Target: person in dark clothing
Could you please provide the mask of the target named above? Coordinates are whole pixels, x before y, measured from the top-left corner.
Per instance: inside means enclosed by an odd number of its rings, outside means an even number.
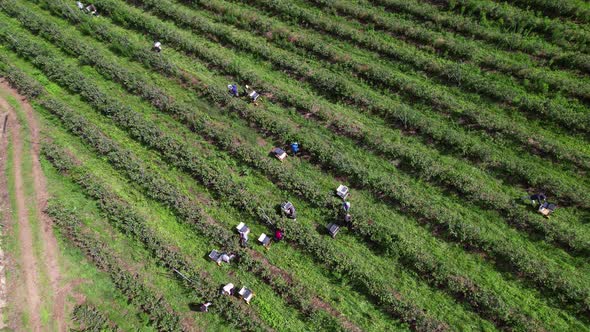
[[[296,211],[294,206],[292,206],[288,209],[287,213],[287,217],[291,219],[296,219]]]
[[[344,224],[349,227],[351,226],[352,222],[352,217],[351,215],[347,213],[344,217]]]
[[[535,206],[538,203],[536,202],[540,203],[544,202],[546,199],[546,197],[544,193],[540,193],[532,195],[529,198]]]

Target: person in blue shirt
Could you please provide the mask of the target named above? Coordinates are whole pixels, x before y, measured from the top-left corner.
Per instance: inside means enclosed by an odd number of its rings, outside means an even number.
[[[228,89],[231,95],[235,97],[238,97],[238,86],[235,84],[230,84],[229,86],[228,84]]]
[[[292,142],[294,143],[291,143],[290,147],[291,147],[292,152],[294,155],[298,153],[300,148],[299,145],[300,144],[296,142]]]

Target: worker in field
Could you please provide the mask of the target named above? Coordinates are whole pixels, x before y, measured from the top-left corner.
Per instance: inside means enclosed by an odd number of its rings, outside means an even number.
[[[292,204],[287,210],[286,214],[289,219],[296,219],[296,210],[294,206]]]
[[[99,15],[97,14],[97,10],[95,6],[91,4],[86,7],[86,11],[93,15],[97,15],[95,16]]]
[[[348,227],[352,226],[352,217],[349,213],[345,214],[344,219],[344,225],[346,225]]]
[[[274,237],[274,239],[276,242],[280,242],[284,237],[284,230],[280,229],[276,229]]]
[[[159,53],[162,51],[161,43],[158,41],[157,40],[154,44],[153,48],[154,50],[155,51]]]
[[[221,253],[220,260],[216,263],[220,266],[221,266],[221,262],[230,263],[230,262],[235,256],[235,254],[233,254],[223,253],[222,255]]]
[[[544,193],[539,193],[537,194],[531,195],[529,198],[531,201],[533,205],[542,204],[540,203],[545,202],[547,197],[546,196]]]
[[[282,212],[287,218],[291,219],[296,220],[296,210],[294,206],[291,202],[285,202],[280,205],[280,207]]]
[[[240,245],[245,248],[248,246],[248,234],[244,232],[240,232]]]
[[[206,302],[204,303],[199,307],[199,311],[204,312],[208,312],[208,307],[212,305],[212,303],[210,302]]]
[[[291,150],[294,156],[295,155],[299,152],[300,147],[298,142],[293,142],[292,144],[291,142],[290,148],[291,146]]]
[[[227,86],[230,94],[235,97],[239,97],[238,88],[239,87],[235,84],[231,84]]]
[[[249,86],[250,85],[245,85],[245,94],[250,98],[253,103],[257,104],[257,101],[260,96],[260,94]]]
[[[348,213],[350,210],[351,205],[350,202],[345,201],[343,204],[343,209],[345,213]]]
[[[544,216],[548,218],[549,218],[549,215],[554,212],[557,207],[557,205],[546,201],[539,205],[538,212],[540,213]]]

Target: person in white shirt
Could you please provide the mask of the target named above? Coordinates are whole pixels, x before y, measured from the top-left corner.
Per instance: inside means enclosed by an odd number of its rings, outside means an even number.
[[[162,49],[161,47],[161,43],[158,41],[157,40],[154,44],[154,50],[159,53],[159,51],[160,53]]]

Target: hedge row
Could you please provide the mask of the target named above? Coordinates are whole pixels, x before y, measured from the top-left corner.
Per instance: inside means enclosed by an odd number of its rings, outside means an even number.
[[[118,148],[116,144],[105,136],[94,126],[59,102],[48,99],[41,99],[39,103],[62,120],[67,129],[86,140],[91,146],[102,154],[107,155],[110,161],[117,167],[125,169],[125,173],[134,181],[144,187],[150,197],[161,201],[176,212],[185,222],[200,233],[213,240],[227,251],[232,252],[239,252],[232,233],[219,225],[206,222],[202,212],[190,198],[182,195],[163,179],[152,176],[152,172],[144,168],[137,159],[127,151]],[[298,308],[307,316],[316,321],[322,321],[327,330],[334,331],[342,329],[334,318],[325,312],[308,305],[311,301],[311,292],[297,282],[286,282],[280,275],[272,275],[270,269],[260,262],[249,257],[243,252],[240,266],[244,266],[272,286],[287,302],[296,304]],[[129,222],[132,218],[131,214],[126,217],[120,215],[125,211],[129,212],[130,207],[117,209],[110,207],[105,203],[115,204],[121,200],[106,196],[95,187],[90,193],[96,199],[101,199],[101,206],[110,219],[119,214],[119,222]],[[79,184],[89,190],[88,179],[80,179]],[[237,317],[236,312],[230,312],[226,318]],[[141,235],[142,238],[151,238],[152,236]]]
[[[54,144],[49,143],[44,146],[43,154],[58,170],[69,177],[82,188],[87,195],[98,202],[99,207],[111,223],[118,228],[142,242],[146,248],[165,268],[178,271],[190,280],[183,279],[179,274],[174,274],[184,286],[194,292],[193,296],[200,301],[211,301],[215,303],[211,311],[218,314],[231,324],[243,331],[252,331],[269,330],[251,308],[220,293],[218,284],[208,276],[206,272],[198,270],[181,252],[166,244],[150,229],[146,225],[143,217],[128,203],[122,198],[111,191],[97,178],[80,165],[74,165],[66,150]],[[76,115],[64,113],[60,115],[71,117],[70,121],[77,121],[77,123],[65,123],[68,129],[78,133],[82,131],[92,135],[97,136],[98,140],[93,142],[93,148],[103,145],[108,144],[108,139],[81,117]],[[117,158],[124,164],[128,159],[119,159],[131,156],[121,151],[106,152],[110,160]],[[228,237],[210,238],[228,247],[235,247],[235,241],[231,241]],[[153,191],[158,185],[166,185],[162,179],[153,185],[140,184],[141,187],[150,186]],[[58,103],[49,101],[55,107],[64,107]],[[80,128],[79,125],[89,125],[89,128]],[[177,199],[182,202],[182,196],[178,195]]]
[[[190,121],[195,121],[194,114],[190,116],[191,112],[187,108],[184,113],[184,118],[189,120],[189,125],[191,125],[194,129],[198,127],[205,127],[210,129],[209,132],[214,129],[218,130],[216,125],[212,124],[205,125],[201,124],[190,123]],[[457,223],[451,227],[451,234],[455,234],[452,236],[458,236],[458,233],[462,235],[461,239],[465,239],[465,230],[462,230],[457,233],[457,230],[453,229],[456,227],[460,227],[460,229],[464,227],[462,221],[461,223]],[[290,185],[292,189],[296,193],[300,195],[301,192],[307,192],[307,190],[302,190],[301,184],[297,184],[295,183],[291,184],[287,183],[287,185]],[[212,100],[220,100],[227,99],[225,90],[219,89],[217,96],[218,98],[213,97]],[[483,248],[488,248],[490,244],[489,239],[487,241],[481,242],[481,236],[477,235],[475,239],[480,238],[474,243],[485,244]],[[144,83],[139,83],[139,87],[149,87],[145,89],[144,89],[142,93],[146,93],[146,91],[155,91]],[[225,141],[227,145],[236,145],[229,142],[235,142],[235,140],[231,140],[231,136],[226,136]],[[175,113],[178,112],[178,107],[171,107],[163,105],[160,106],[162,110],[166,110],[166,108],[171,109],[176,109]],[[244,160],[248,161],[246,162],[251,162],[251,160],[256,160],[261,157],[251,156]],[[468,232],[468,234],[478,234],[480,231],[475,228]],[[123,81],[130,82],[137,82],[137,78],[128,78]],[[501,251],[502,253],[506,253],[511,246],[505,243],[506,248]],[[427,213],[429,213],[428,209],[425,207],[423,210]],[[468,242],[473,244],[473,238]],[[510,262],[514,259],[508,259],[508,262]],[[508,256],[509,257],[511,256],[516,257],[513,253],[512,255]],[[155,96],[159,95],[151,93]],[[212,91],[211,88],[207,89]],[[144,98],[148,98],[145,95]],[[332,155],[329,152],[328,155]],[[305,183],[304,181],[299,183]],[[220,139],[215,139],[218,141]],[[453,214],[453,212],[450,213]],[[522,256],[522,254],[519,255]],[[444,218],[447,219],[449,218]],[[461,241],[464,242],[466,241]]]
[[[74,331],[95,332],[102,331],[107,332],[111,332],[120,331],[116,324],[109,320],[108,317],[92,305],[87,303],[83,303],[76,306],[73,310],[72,315],[72,319],[79,325]]]
[[[90,234],[74,211],[67,210],[56,201],[49,201],[46,211],[52,218],[55,224],[63,235],[75,246],[79,248],[97,267],[107,273],[117,288],[135,305],[147,314],[154,329],[161,331],[177,332],[186,330],[181,326],[179,314],[173,311],[167,301],[160,296],[155,294],[154,290],[149,288],[141,282],[140,276],[132,274],[121,266],[121,262],[112,251],[106,245]]]
[[[261,158],[258,156],[253,156],[252,155],[251,160],[258,160]],[[227,141],[226,140],[227,144],[231,144],[229,143],[233,140],[229,139]],[[321,197],[321,193],[318,193],[317,196]],[[303,190],[303,192],[307,192],[307,190]],[[130,81],[136,81],[132,79],[133,80],[127,80]],[[144,86],[143,84],[140,85]]]
[[[420,45],[439,50],[439,55],[459,61],[466,60],[481,68],[496,70],[512,77],[519,77],[527,90],[544,94],[558,92],[562,92],[576,98],[590,100],[590,84],[587,79],[561,71],[555,71],[545,67],[539,67],[532,60],[522,57],[513,57],[514,53],[501,51],[478,42],[463,38],[455,38],[452,34],[435,32],[399,15],[385,15],[382,11],[369,7],[340,0],[311,0],[315,5],[324,10],[333,10],[339,13],[387,31],[395,36],[405,40],[412,40]],[[586,56],[589,62],[590,56]]]
[[[206,34],[214,34],[230,43],[246,43],[238,47],[247,49],[267,58],[272,58],[276,65],[283,70],[295,70],[320,90],[338,94],[347,100],[360,103],[367,107],[372,108],[376,102],[378,107],[372,109],[387,118],[419,130],[424,134],[446,146],[451,146],[456,151],[476,160],[481,160],[503,170],[506,174],[517,175],[527,181],[530,185],[539,187],[584,206],[589,206],[590,194],[580,182],[562,173],[555,175],[549,169],[534,162],[530,162],[513,153],[490,142],[481,140],[431,113],[427,115],[395,101],[380,99],[373,92],[323,68],[312,68],[304,61],[297,61],[291,53],[280,50],[282,53],[261,43],[250,40],[221,25],[208,25],[202,21],[193,21],[191,26]],[[165,42],[172,44],[192,54],[206,51],[204,46],[189,37],[150,17],[132,12],[110,0],[99,0],[103,10],[109,10],[116,14],[111,17],[121,24],[158,37]],[[217,57],[215,61],[226,67],[237,66],[237,63]],[[166,1],[136,0],[135,1],[157,6]],[[170,6],[166,6],[163,10],[167,12]]]
[[[567,49],[588,53],[590,49],[590,30],[583,25],[579,25],[569,22],[536,15],[533,11],[529,11],[518,8],[506,3],[496,3],[484,0],[443,0],[436,2],[444,8],[456,12],[460,12],[479,17],[485,16],[489,21],[494,21],[501,26],[511,30],[516,30],[520,33],[527,33],[532,31],[552,42]]]
[[[144,187],[150,197],[161,200],[183,218],[189,218],[188,223],[201,233],[215,240],[230,251],[238,252],[235,241],[229,239],[234,237],[231,232],[214,224],[203,225],[199,220],[203,219],[188,197],[183,196],[173,189],[171,184],[152,175],[150,171],[140,166],[136,158],[127,151],[121,150],[116,147],[115,143],[109,140],[92,125],[60,103],[50,99],[43,99],[38,102],[61,119],[69,130],[85,139],[95,149],[102,154],[107,155],[109,159],[116,167],[124,169],[125,173],[134,181]],[[308,317],[316,322],[321,322],[329,331],[342,330],[336,318],[317,308],[312,305],[312,293],[291,277],[291,282],[286,282],[282,276],[273,274],[272,270],[260,261],[252,258],[242,251],[240,265],[252,272],[270,285],[280,295],[288,302],[296,306]],[[218,186],[226,186],[228,182],[223,182]],[[139,122],[139,118],[135,118],[134,124]],[[244,189],[233,187],[240,192]],[[219,181],[212,179],[211,183]],[[223,181],[230,181],[226,177]]]
[[[509,51],[520,51],[544,59],[551,65],[555,64],[564,68],[576,69],[590,74],[590,62],[587,55],[576,50],[567,51],[556,45],[552,44],[537,36],[530,36],[487,24],[480,24],[476,19],[440,10],[432,4],[415,0],[367,0],[393,12],[399,12],[413,16],[428,23],[433,23],[441,29],[457,32],[468,38],[476,38]]]
[[[385,143],[381,131],[378,140],[377,134],[370,129],[364,129],[357,124],[353,127],[349,126],[343,120],[337,119],[332,123],[342,131],[353,130],[356,134],[350,133],[351,136],[362,136],[362,142],[393,158],[401,158],[408,163],[408,167],[416,171],[421,178],[434,178],[446,185],[460,191],[481,204],[503,212],[513,224],[522,229],[530,231],[541,232],[557,242],[570,247],[576,247],[576,235],[565,229],[561,229],[554,224],[548,224],[541,216],[533,215],[523,209],[515,209],[511,197],[496,189],[499,185],[487,178],[484,173],[479,172],[458,163],[443,162],[437,153],[424,147],[395,139],[391,139],[389,143]],[[51,40],[58,43],[77,56],[81,55],[85,62],[91,63],[108,78],[112,78],[124,85],[130,92],[142,95],[157,107],[165,104],[161,98],[171,99],[156,89],[148,90],[149,84],[122,68],[115,67],[89,47],[84,48],[82,43],[74,38],[59,37],[55,27],[49,25],[45,29],[43,35],[52,36]],[[168,109],[183,109],[184,117],[191,112],[186,106],[176,106],[172,103]],[[36,15],[21,9],[12,13],[18,16],[19,11],[28,20]],[[40,20],[36,20],[35,24],[26,24],[35,31],[43,28]],[[236,70],[245,75],[249,70],[241,66]],[[125,45],[129,53],[130,43],[116,42],[117,45]],[[261,81],[255,75],[251,75],[255,82]],[[273,90],[273,94],[278,95],[285,92]],[[313,100],[309,100],[308,106],[313,107]],[[224,149],[231,149],[231,145],[224,145]],[[144,54],[141,50],[137,49],[137,53]],[[174,66],[169,63],[168,68]],[[280,179],[279,175],[274,179]],[[483,191],[482,187],[488,188]],[[298,98],[291,99],[303,100]]]
[[[213,88],[209,87],[206,91],[201,91],[204,93],[208,93],[212,100],[217,101],[221,101],[227,99],[226,94],[224,89],[219,89],[215,95],[210,93],[213,92]],[[275,132],[278,130],[283,130],[289,126],[285,125],[280,127],[280,129],[273,129],[269,131]],[[266,123],[275,123],[279,120],[267,118]],[[243,108],[239,109],[237,108],[233,110],[240,112],[241,114],[245,113]],[[324,155],[331,155],[338,154],[333,151]],[[245,160],[256,160],[257,158],[250,157],[250,159]],[[311,146],[316,145],[311,142],[312,143],[305,146]],[[293,138],[304,139],[306,138],[300,137],[295,137]],[[226,140],[229,146],[230,140]],[[301,192],[298,187],[297,191]],[[326,158],[323,156],[319,158]],[[231,101],[234,102],[236,101]],[[251,111],[253,110],[248,110]],[[251,119],[253,118],[248,118]]]
[[[183,222],[199,233],[222,247],[224,251],[237,253],[240,258],[239,265],[253,273],[267,283],[290,304],[294,304],[308,318],[322,321],[327,331],[336,331],[342,329],[335,318],[323,311],[309,305],[311,301],[311,292],[292,278],[289,283],[280,275],[273,275],[270,269],[259,260],[254,259],[248,251],[240,250],[235,240],[235,235],[230,231],[216,223],[209,221],[193,200],[179,192],[173,184],[155,175],[153,171],[143,166],[141,161],[129,151],[123,149],[105,135],[95,126],[62,104],[54,100],[45,99],[38,102],[59,118],[68,130],[84,139],[91,147],[107,157],[114,167],[121,170],[132,180],[143,188],[149,197],[160,201],[171,209],[180,217]],[[99,200],[100,206],[108,217],[116,222],[128,232],[134,232],[146,245],[151,246],[146,241],[156,236],[148,234],[149,230],[142,226],[141,217],[128,205],[122,206],[121,199],[101,188],[96,179],[89,180],[88,176],[79,176],[75,179],[95,199]],[[232,321],[232,317],[238,317],[235,307],[232,312],[223,312],[227,320]],[[188,264],[182,264],[182,271],[186,271]],[[67,174],[73,177],[71,168]],[[179,266],[168,266],[180,270]],[[137,229],[143,229],[139,234]]]
[[[515,0],[511,2],[528,10],[531,9],[536,9],[542,11],[544,15],[551,17],[562,18],[569,18],[578,23],[590,23],[590,3],[582,0]]]
[[[278,271],[266,265],[260,260],[253,258],[253,255],[241,253],[238,263],[238,267],[245,269],[258,277],[265,282],[288,303],[295,307],[310,321],[317,331],[336,332],[350,332],[350,325],[347,326],[341,323],[338,318],[319,308],[313,301],[318,300],[309,288],[305,287],[303,283],[289,274],[289,281],[282,275],[283,271]]]
[[[377,146],[377,151],[389,153],[394,158],[400,158],[408,163],[410,168],[418,172],[419,177],[426,178],[433,177],[445,185],[464,193],[474,200],[488,208],[501,211],[513,224],[522,229],[531,230],[545,234],[549,238],[570,249],[581,244],[584,248],[584,243],[590,244],[587,240],[578,237],[580,233],[572,231],[563,225],[547,223],[544,219],[521,209],[515,208],[513,198],[493,189],[498,186],[489,181],[485,183],[482,178],[483,173],[476,175],[472,172],[466,172],[466,167],[457,167],[459,164],[445,165],[439,160],[435,160],[437,156],[432,150],[428,151],[421,146],[411,146],[402,141],[386,142],[383,138],[379,139],[370,129],[364,131],[370,134],[364,137],[363,142],[370,146]],[[216,67],[223,68],[228,73],[245,77],[251,82],[268,89],[277,98],[288,93],[273,88],[264,84],[258,76],[242,64],[240,66],[228,65],[225,57],[217,55],[207,57],[207,61],[213,62]],[[310,131],[314,129],[307,128],[304,138],[298,137],[296,133],[288,131],[289,123],[280,124],[281,119],[269,119],[273,116],[268,115],[266,120],[254,119],[249,114],[248,121],[254,121],[266,131],[271,120],[281,133],[280,140],[292,138],[297,140],[311,142]],[[337,128],[336,132],[349,130],[352,136],[357,137],[363,135],[362,128],[358,123],[351,127],[341,120],[334,120],[331,124]],[[318,111],[317,104],[310,98],[304,100],[288,94],[284,99],[291,101],[299,107],[304,106]],[[310,149],[306,149],[315,155],[318,160],[322,161],[325,155],[333,154],[335,149],[316,152]],[[338,170],[338,164],[334,163],[326,167]],[[475,176],[473,178],[464,176],[468,173]],[[158,1],[169,9],[166,2]],[[317,146],[316,141],[309,145]],[[429,154],[434,155],[432,159],[428,158]],[[203,44],[203,48],[212,49]],[[222,87],[223,82],[217,84]],[[337,116],[330,116],[331,120]],[[123,83],[130,80],[126,79]]]
[[[131,136],[159,152],[172,164],[186,171],[206,186],[241,210],[266,222],[268,216],[278,219],[274,223],[282,222],[273,205],[234,183],[226,171],[216,169],[206,160],[193,153],[187,143],[175,140],[155,128],[153,124],[143,119],[122,103],[111,98],[88,79],[80,75],[74,68],[46,55],[35,57],[35,55],[47,53],[42,49],[34,50],[34,45],[29,41],[21,40],[17,34],[12,34],[11,41],[19,41],[14,46],[22,51],[22,47],[32,47],[22,54],[35,58],[31,61],[44,71],[50,78],[76,92],[96,108],[128,130]],[[446,325],[433,318],[400,294],[383,285],[369,272],[362,271],[345,257],[325,257],[319,250],[328,250],[341,256],[337,249],[326,239],[317,235],[314,229],[306,229],[311,234],[296,240],[314,241],[319,243],[307,242],[300,243],[303,248],[312,254],[322,262],[339,271],[346,274],[359,284],[360,289],[378,301],[386,311],[412,325],[418,330],[437,330],[446,329]],[[298,233],[302,230],[294,230],[292,225],[287,225],[287,233]]]
[[[279,119],[275,118],[271,115],[264,115],[263,111],[249,108],[246,114],[243,109],[238,113],[246,117],[249,121],[257,123],[266,133],[281,133],[281,140],[295,139],[309,142],[309,146],[313,146],[318,147],[318,144],[305,135],[305,137],[298,137],[304,135],[299,135],[288,128],[293,126]],[[527,212],[515,208],[511,205],[502,203],[494,205],[494,209],[500,206],[506,206],[505,211],[516,224],[521,226],[533,224],[547,234],[551,233],[551,239],[559,238],[557,241],[570,248],[573,243],[578,241],[574,239],[577,235],[573,235],[565,229],[550,231],[548,230],[556,226],[548,224],[542,219],[537,216],[527,219]],[[220,89],[216,93],[212,93],[214,88],[206,86],[198,87],[198,91],[208,95],[213,101],[220,102],[228,98],[226,93]],[[325,155],[330,155],[334,153],[334,149],[323,150],[316,153],[314,149],[307,149],[307,151],[311,151],[316,157],[318,161],[324,163]],[[220,67],[232,67],[234,64],[222,61],[218,63]],[[334,162],[326,167],[336,169],[340,166],[338,162]],[[132,88],[134,93],[138,93],[148,97],[145,93]],[[482,201],[487,200],[490,194],[488,192],[484,194]],[[424,159],[424,156],[416,156],[412,156],[418,160]],[[224,82],[218,82],[212,85],[222,86]],[[587,243],[588,241],[580,239],[579,244]],[[157,108],[159,103],[152,102]],[[248,77],[257,77],[251,73]],[[126,79],[121,81],[126,83],[130,79]],[[269,129],[269,125],[275,126]],[[188,79],[185,81],[189,82],[192,80]],[[123,45],[129,45],[127,42]],[[224,57],[216,57],[219,59]],[[319,137],[316,141],[320,141]],[[426,174],[427,177],[431,174]],[[429,166],[434,164],[430,163]],[[455,177],[457,180],[459,177]]]
[[[551,153],[560,161],[565,159],[573,161],[583,168],[590,168],[590,160],[586,154],[563,144],[555,144],[553,140],[545,138],[538,132],[527,129],[510,119],[499,117],[497,112],[487,112],[478,105],[458,100],[448,93],[441,91],[400,73],[389,73],[387,69],[354,61],[350,57],[333,50],[330,46],[308,35],[304,37],[292,33],[283,25],[275,25],[269,20],[265,20],[258,16],[248,15],[247,11],[240,11],[214,1],[209,1],[201,5],[222,15],[222,20],[236,24],[251,31],[255,30],[262,34],[272,35],[271,40],[284,39],[286,43],[293,43],[305,47],[305,51],[318,52],[324,57],[348,63],[351,69],[361,66],[366,73],[376,73],[399,86],[401,90],[409,93],[414,97],[430,101],[438,107],[472,119],[479,125],[494,133],[499,131],[514,137],[524,145],[532,146],[543,154]],[[396,146],[395,148],[388,144],[400,144],[398,135],[390,139],[391,143],[385,144],[386,138],[377,141],[374,137],[367,137],[373,133],[365,131],[360,123],[336,115],[337,111],[317,98],[306,93],[293,84],[283,88],[274,82],[266,82],[243,63],[239,66],[227,65],[219,55],[201,56],[204,60],[223,72],[252,82],[271,94],[273,100],[279,101],[287,106],[292,106],[303,112],[310,112],[329,122],[329,127],[338,133],[344,133],[350,137],[362,140],[364,144],[386,154],[407,153],[399,150],[405,148]],[[165,2],[162,4],[171,16],[172,6]],[[419,148],[414,145],[406,148],[412,151]],[[379,128],[379,135],[382,136],[385,129]],[[530,137],[535,137],[535,141],[531,141]],[[183,18],[175,15],[179,20]],[[394,154],[393,158],[400,158]],[[426,177],[436,176],[430,174]]]
[[[199,8],[204,8],[216,14],[218,19],[224,22],[258,34],[283,48],[292,49],[302,55],[315,54],[319,57],[352,71],[357,75],[373,83],[391,89],[395,89],[398,93],[413,99],[422,100],[424,104],[429,105],[443,112],[452,114],[457,122],[474,124],[495,136],[500,133],[526,147],[533,147],[532,152],[540,154],[544,157],[551,156],[560,161],[569,161],[586,170],[590,169],[590,157],[578,149],[555,139],[553,133],[548,138],[545,130],[538,128],[531,128],[501,115],[502,111],[491,105],[487,108],[456,96],[447,87],[432,84],[429,80],[413,75],[409,75],[399,70],[394,71],[391,65],[385,66],[375,62],[369,62],[364,59],[357,60],[356,56],[342,51],[325,42],[318,34],[310,31],[303,33],[277,20],[258,15],[251,15],[252,8],[239,8],[221,1],[211,0],[198,3]],[[302,98],[300,93],[297,99],[291,96],[297,87],[290,86],[287,99],[284,91],[280,94],[275,93],[276,86],[262,80],[252,79],[261,84],[263,89],[272,93],[273,97],[284,103],[293,103],[295,108],[308,110],[312,97]],[[226,73],[236,69],[241,73],[230,73],[244,77],[251,72],[240,66],[236,68],[232,67],[221,67]],[[170,13],[175,9],[168,3],[157,2]],[[345,129],[351,126],[338,126],[339,131]],[[318,103],[317,97],[313,96],[314,105]],[[416,31],[413,24],[409,30]],[[500,61],[495,57],[489,57],[495,61]],[[529,139],[535,137],[534,142]],[[211,62],[212,58],[205,61]]]
[[[384,38],[381,34],[364,31],[350,27],[341,22],[337,22],[324,15],[320,15],[303,8],[292,5],[288,0],[236,0],[262,8],[280,17],[302,25],[307,25],[330,34],[336,37],[351,41],[363,47],[408,64],[444,81],[460,87],[464,90],[472,91],[489,97],[503,103],[516,106],[521,110],[537,118],[541,117],[559,124],[568,129],[586,133],[590,133],[590,116],[585,110],[584,105],[560,96],[549,98],[537,94],[529,93],[517,85],[510,83],[510,79],[504,75],[482,72],[480,68],[467,63],[458,63],[446,60],[418,49],[393,38]],[[352,91],[343,87],[337,86],[333,83],[323,87],[327,89],[335,89],[334,93],[344,92],[343,97],[353,96]],[[376,104],[377,96],[356,101],[367,103],[367,107],[379,108],[387,106]],[[266,51],[274,58],[281,53],[270,49]],[[295,63],[292,55],[281,62]],[[269,49],[265,45],[257,44],[260,48]],[[240,41],[240,47],[244,48],[244,41]],[[153,0],[144,0],[140,2],[152,2]],[[235,36],[234,42],[238,41],[239,37]],[[105,5],[101,0],[101,7]]]

